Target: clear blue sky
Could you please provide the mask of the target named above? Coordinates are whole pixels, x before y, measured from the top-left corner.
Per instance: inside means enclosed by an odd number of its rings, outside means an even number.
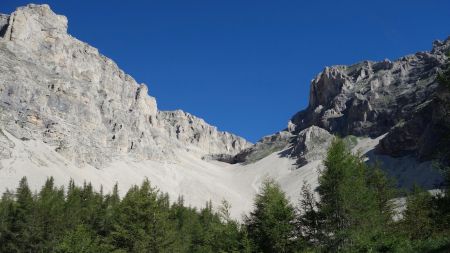
[[[324,1],[244,0],[208,1],[168,0],[152,1],[84,0],[33,1],[35,3],[48,3],[54,11],[69,18],[69,32],[74,36],[98,48],[100,52],[116,61],[118,65],[138,81],[149,85],[149,93],[157,98],[160,110],[182,109],[203,118],[220,129],[235,133],[253,141],[284,128],[292,115],[307,105],[310,80],[327,65],[348,64],[367,59],[371,60],[394,59],[407,54],[430,49],[433,39],[444,39],[450,35],[450,1],[401,0],[363,1]],[[0,0],[0,12],[9,13],[28,1]]]

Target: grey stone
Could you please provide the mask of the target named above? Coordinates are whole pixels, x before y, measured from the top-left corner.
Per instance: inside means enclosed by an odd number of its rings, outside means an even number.
[[[349,66],[340,65],[325,68],[311,83],[309,104],[306,109],[298,113],[291,119],[290,128],[296,134],[305,128],[315,125],[325,129],[333,133],[345,136],[349,135],[378,137],[413,113],[417,107],[429,101],[437,88],[436,75],[444,65],[446,60],[446,54],[450,46],[450,39],[443,42],[436,42],[431,52],[421,52],[392,61],[386,60],[379,62],[366,61]]]
[[[294,141],[294,145],[290,151],[290,155],[297,158],[297,164],[300,166],[306,165],[307,163],[318,160],[322,160],[325,156],[328,148],[333,140],[334,136],[326,130],[316,126],[312,126],[303,130],[299,133]]]
[[[264,137],[255,144],[243,150],[234,156],[215,154],[217,155],[208,158],[230,163],[233,164],[237,163],[241,163],[245,164],[252,163],[258,161],[267,156],[275,152],[279,152],[282,156],[286,155],[283,150],[289,147],[294,137],[290,132],[286,131],[283,131]]]
[[[447,87],[441,87],[432,98],[431,100],[417,108],[408,118],[394,126],[380,142],[376,150],[378,154],[386,154],[395,157],[399,157],[412,154],[420,160],[424,161],[428,160],[445,158],[450,150],[450,140],[449,136],[450,130],[450,94]]]
[[[298,165],[303,165],[322,156],[329,145],[332,135],[344,136],[378,137],[387,133],[381,141],[377,149],[377,153],[397,157],[412,154],[421,160],[427,160],[432,159],[442,146],[450,146],[450,141],[445,142],[444,132],[450,132],[450,117],[448,111],[450,99],[447,92],[443,91],[436,80],[437,74],[446,67],[447,57],[450,47],[450,37],[444,41],[434,41],[431,52],[419,52],[413,55],[406,56],[394,61],[384,60],[379,62],[365,61],[349,66],[340,65],[327,67],[312,80],[310,90],[310,100],[307,108],[295,114],[289,122],[286,130],[292,137],[290,141],[272,144],[263,140],[232,158],[227,157],[226,161],[239,162],[249,162],[250,156],[256,153],[262,154],[261,150],[271,150],[273,145],[277,150],[284,149],[292,157],[297,157]]]
[[[97,49],[67,34],[67,18],[56,14],[46,5],[29,5],[21,7],[10,15],[4,36],[0,40],[0,127],[19,139],[30,139],[41,140],[51,146],[58,152],[78,165],[88,164],[101,168],[123,155],[129,155],[138,160],[149,159],[163,159],[169,157],[178,149],[186,150],[202,156],[212,153],[234,154],[250,145],[247,141],[237,136],[219,131],[202,120],[184,112],[162,112],[158,110],[155,98],[148,95],[148,87],[144,84],[139,84],[130,76],[125,73],[110,59],[100,54]],[[7,157],[9,147],[7,142],[0,138],[0,152],[2,157]],[[2,16],[0,24],[6,19]]]

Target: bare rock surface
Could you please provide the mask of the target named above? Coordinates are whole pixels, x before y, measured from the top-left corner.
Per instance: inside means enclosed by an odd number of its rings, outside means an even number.
[[[232,156],[226,154],[214,155],[208,158],[214,159],[232,164],[239,163],[247,164],[256,162],[273,153],[279,152],[285,149],[291,142],[294,137],[290,132],[283,131],[264,137],[254,145],[244,149],[236,155]],[[284,153],[279,155],[285,154]]]
[[[289,155],[298,159],[299,165],[303,165],[315,157],[323,155],[329,144],[329,135],[366,137],[375,138],[384,135],[376,150],[378,154],[398,157],[410,155],[422,161],[433,159],[441,146],[450,144],[442,143],[445,133],[450,131],[450,117],[448,112],[450,97],[440,86],[436,79],[437,75],[445,68],[450,48],[450,37],[444,41],[434,41],[432,51],[418,53],[406,56],[394,61],[386,60],[378,62],[364,61],[350,66],[340,65],[327,67],[311,81],[309,103],[307,108],[295,114],[289,122],[286,131],[293,136],[289,142],[285,142],[285,148],[290,148]],[[241,162],[249,160],[247,156],[259,146],[268,146],[264,138],[253,146],[244,150],[235,157],[227,160]],[[307,140],[315,140],[314,148],[308,147]]]
[[[326,130],[316,126],[312,126],[301,131],[293,142],[294,144],[290,151],[290,155],[297,158],[297,163],[299,166],[303,166],[310,162],[315,161],[321,160],[325,157],[327,150],[332,140],[335,137]]]
[[[30,5],[19,8],[9,16],[0,15],[0,30],[4,30],[0,43],[0,126],[19,139],[34,139],[41,140],[53,147],[59,153],[79,165],[88,164],[98,167],[103,167],[122,155],[129,155],[137,160],[154,159],[168,159],[175,149],[185,149],[194,151],[200,156],[212,153],[234,154],[250,145],[244,139],[228,133],[219,131],[202,120],[184,112],[159,112],[155,98],[148,95],[148,86],[137,83],[132,77],[125,73],[111,60],[99,53],[97,49],[67,34],[68,21],[66,17],[56,14],[46,5]],[[9,147],[0,137],[1,149],[1,156],[7,156]]]
[[[447,59],[446,54],[450,46],[450,39],[443,42],[434,42],[431,52],[421,52],[401,58],[395,61],[386,60],[379,62],[366,61],[349,66],[340,65],[325,68],[311,83],[309,105],[305,110],[298,113],[291,119],[291,128],[294,132],[298,132],[312,125],[321,127],[331,132],[344,136],[349,135],[377,137],[387,132],[394,126],[410,115],[419,107],[430,102],[438,86],[436,79],[437,74],[443,67]]]

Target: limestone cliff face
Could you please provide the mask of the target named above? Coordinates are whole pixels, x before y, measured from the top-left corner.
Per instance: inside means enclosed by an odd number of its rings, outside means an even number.
[[[166,133],[169,133],[169,137],[179,140],[182,144],[192,144],[201,150],[206,154],[228,154],[233,155],[250,146],[250,144],[245,139],[236,137],[236,136],[227,132],[218,131],[217,127],[207,124],[204,120],[187,113],[180,110],[175,111],[159,111],[157,117],[162,127],[164,127]]]
[[[102,55],[93,47],[67,34],[67,17],[57,15],[46,5],[29,5],[19,8],[10,15],[0,15],[0,127],[21,140],[35,139],[43,141],[80,166],[86,163],[101,168],[120,155],[130,155],[137,159],[165,159],[177,149],[191,150],[201,156],[213,153],[235,154],[250,144],[243,139],[228,133],[220,132],[200,119],[182,112],[159,112],[155,98],[148,95],[148,87],[144,84],[139,84],[130,76],[122,71],[113,61]],[[10,145],[4,135],[0,135],[0,157],[8,157]]]

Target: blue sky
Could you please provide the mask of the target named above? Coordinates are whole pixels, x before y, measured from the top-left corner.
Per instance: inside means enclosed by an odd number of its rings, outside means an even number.
[[[156,97],[161,110],[182,109],[203,118],[220,129],[233,132],[254,142],[263,136],[285,128],[290,117],[307,105],[310,80],[327,65],[348,64],[363,60],[395,59],[407,54],[430,49],[433,40],[447,38],[450,34],[450,1],[398,0],[382,1],[283,1],[251,1],[239,0],[213,1],[164,0],[158,1],[122,1],[115,0],[41,1],[35,0],[34,3],[48,3],[56,13],[66,15],[69,20],[69,32],[74,36],[98,48],[100,52],[113,59],[123,69],[138,81],[148,84],[150,94]],[[0,0],[0,13],[11,13],[17,6],[25,5],[29,1]]]

